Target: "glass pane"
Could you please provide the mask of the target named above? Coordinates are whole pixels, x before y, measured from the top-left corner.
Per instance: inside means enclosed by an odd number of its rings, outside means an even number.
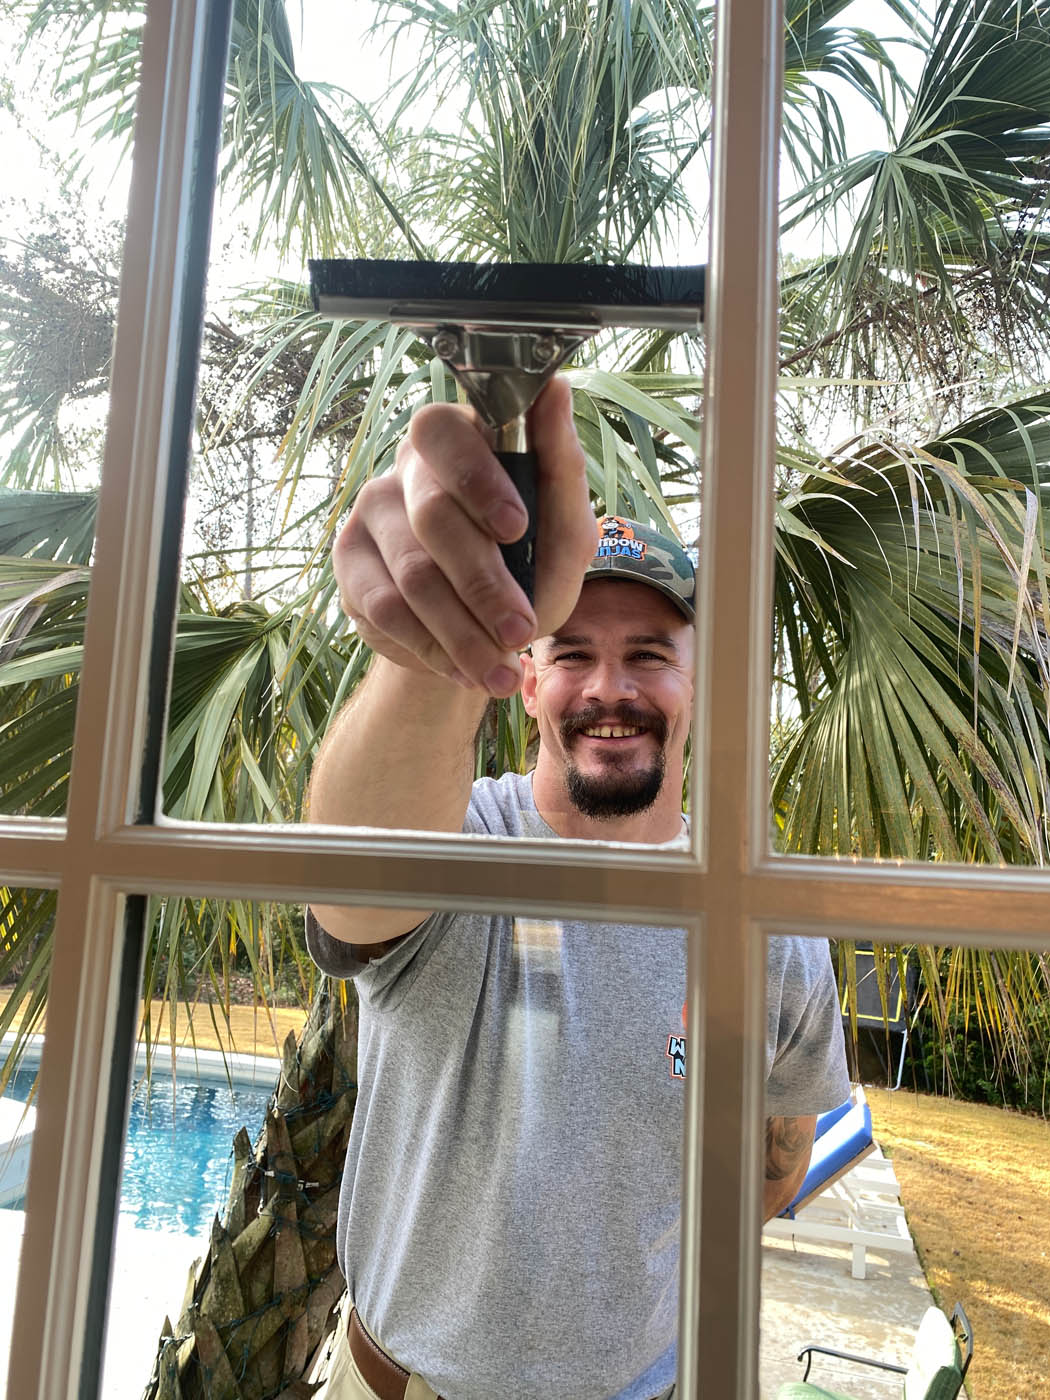
[[[415,643],[443,673],[458,649],[470,650],[471,681],[509,664],[513,683],[489,687],[503,696],[518,688],[518,647],[531,627],[563,621],[596,536],[591,511],[636,523],[606,526],[603,566],[653,584],[654,633],[682,619],[698,537],[697,411],[701,395],[700,275],[622,277],[615,264],[698,265],[706,255],[709,19],[674,6],[634,7],[586,1],[475,3],[452,10],[384,1],[327,12],[238,7],[227,97],[228,125],[215,211],[193,479],[184,535],[183,601],[174,671],[164,811],[188,820],[285,821],[301,818],[307,771],[328,722],[362,682],[375,623],[348,626],[340,611],[329,558],[332,543],[370,480],[389,473],[415,408],[483,393],[510,451],[512,412],[532,402],[562,350],[576,346],[567,374],[574,391],[575,429],[562,426],[555,456],[580,437],[591,508],[563,499],[540,554],[541,617],[517,591],[506,595],[527,627],[502,646],[451,639],[477,626],[465,604],[470,562],[498,552],[453,502],[454,522],[441,530],[420,588],[401,579],[423,630]],[[495,314],[469,282],[466,307],[449,301],[448,263],[483,260],[505,279],[497,296],[544,301],[542,325],[482,326],[468,362],[432,339],[438,321],[401,316],[404,285],[442,290],[441,325]],[[518,695],[486,714],[480,687],[463,722],[463,750],[484,714],[474,762],[479,776],[532,768],[537,730]],[[356,303],[356,318],[311,309],[308,259],[368,259],[364,280],[390,313]],[[395,746],[433,747],[436,713],[467,703],[454,685],[427,701],[428,719],[409,733],[410,705],[430,671],[383,708],[391,725],[363,747],[373,759]],[[315,815],[342,823],[459,830],[462,814],[428,814],[418,797],[409,804],[353,805]],[[581,556],[558,600],[543,599],[542,579],[574,550]],[[684,733],[676,705],[677,751],[668,753],[668,791],[679,786]],[[358,601],[370,546],[355,535],[350,550]],[[660,750],[652,703],[643,719],[648,764]],[[593,834],[661,841],[676,833],[645,829],[637,838],[606,825]],[[669,556],[643,530],[654,524],[674,541]],[[472,452],[496,470],[482,439],[466,428]],[[628,715],[626,700],[603,701],[602,718]],[[543,263],[543,275],[506,267]],[[412,553],[397,544],[393,566]]]
[[[296,1240],[305,1249],[311,1291],[295,1294],[300,1313],[308,1303],[315,1312],[334,1263],[335,1197],[353,1101],[356,1021],[354,999],[320,994],[322,980],[302,949],[301,909],[170,899],[150,904],[141,1016],[124,1151],[101,1394],[114,1400],[139,1400],[155,1365],[163,1372],[175,1367],[180,1345],[159,1344],[167,1317],[181,1339],[193,1327],[184,1314],[187,1279],[195,1268],[201,1315],[220,1329],[237,1367],[236,1343],[248,1332],[254,1337],[251,1366],[272,1332],[256,1321],[305,1280],[275,1277],[275,1256],[283,1256],[273,1221],[290,1210],[287,1182],[302,1181],[315,1210],[303,1212]],[[213,1294],[235,1254],[244,1310],[257,1319],[236,1333],[230,1293]],[[229,1235],[216,1236],[210,1271],[207,1262],[217,1216]],[[312,1030],[303,1035],[309,1007],[313,1006]],[[276,1092],[280,1118],[270,1117]],[[257,1362],[268,1375],[269,1355]]]
[[[137,52],[142,19],[137,7],[105,7],[101,20],[91,7],[38,7],[11,11],[4,19],[5,45],[19,60],[9,65],[0,129],[9,175],[0,209],[0,685],[4,754],[0,809],[5,814],[55,816],[64,813],[104,440],[130,159],[127,139],[137,87]]]
[[[0,1392],[6,1392],[13,1310],[25,1217],[25,1193],[36,1118],[36,1084],[44,1038],[44,1017],[49,986],[50,950],[56,900],[55,891],[2,887],[0,891],[0,1247],[4,1261],[4,1292],[10,1303],[0,1314]]]
[[[327,1367],[326,1348],[312,1358],[343,1294],[345,1267],[363,1320],[406,1365],[423,1371],[443,1394],[495,1394],[497,1371],[523,1395],[591,1394],[596,1372],[610,1394],[656,1394],[674,1380],[685,1024],[685,947],[681,930],[443,914],[365,968],[312,933],[312,947],[330,973],[358,972],[353,982],[317,977],[306,1031],[285,1055],[278,1107],[252,1165],[244,1137],[229,1154],[229,1127],[214,1149],[202,1144],[218,1108],[204,1107],[196,1064],[177,1061],[177,1128],[138,1125],[134,1098],[125,1164],[104,1394],[120,1399],[127,1369],[139,1387],[166,1310],[173,1327],[159,1357],[162,1373],[178,1369],[184,1393],[191,1393],[212,1343],[236,1371],[244,1394],[269,1394]],[[179,1302],[187,1265],[204,1250],[215,1210],[224,1219],[195,1283],[196,1319]],[[171,1107],[170,1055],[164,1043],[153,1058],[158,1115]],[[241,1101],[233,1117],[256,1139],[266,1102]],[[202,1004],[194,1016],[200,1066],[208,1058],[209,1014]],[[133,1200],[142,1163],[151,1163],[145,1204]],[[205,1199],[199,1184],[208,1157],[218,1187]],[[185,1149],[181,1165],[161,1165],[159,1153]],[[271,1059],[255,1078],[271,1089],[276,1065]],[[336,1216],[345,1158],[349,1187]],[[191,1192],[201,1201],[198,1216],[182,1203]],[[240,1094],[240,1065],[231,1070]]]
[[[1006,27],[993,7],[920,6],[912,23],[888,5],[875,7],[858,30],[835,19],[815,27],[805,6],[789,6],[782,198],[782,292],[772,787],[777,849],[805,854],[1042,865],[1047,853],[1046,483],[1050,477],[1050,404],[1045,391],[1044,291],[1032,250],[1045,235],[1045,177],[1027,133],[1047,121],[1045,103],[1004,104],[996,85],[1046,68],[1046,35],[1037,5],[1023,3]],[[985,158],[992,148],[1006,156],[1008,176]],[[833,31],[835,58],[824,62]]]
[[[948,1315],[960,1303],[974,1331],[973,1384],[989,1393],[1037,1394],[1044,1382],[1043,1361],[1050,1338],[1045,1307],[1047,1271],[1042,1239],[1033,1235],[1030,1222],[1046,1210],[1050,1050],[1046,957],[1028,952],[833,943],[855,1100],[845,1113],[819,1119],[809,1176],[799,1192],[794,1219],[778,1218],[766,1226],[762,1252],[762,1395],[803,1376],[797,1353],[807,1341],[908,1366],[919,1323],[936,1300]],[[813,1357],[810,1383],[867,1400],[888,1394],[886,1374],[819,1353]]]

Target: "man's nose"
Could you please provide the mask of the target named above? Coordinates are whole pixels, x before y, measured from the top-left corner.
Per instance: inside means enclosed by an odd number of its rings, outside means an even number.
[[[629,669],[617,661],[608,660],[595,663],[589,670],[585,681],[584,696],[590,702],[609,703],[636,698],[637,688]]]

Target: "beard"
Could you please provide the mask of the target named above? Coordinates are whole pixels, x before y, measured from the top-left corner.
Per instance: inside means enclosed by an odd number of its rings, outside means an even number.
[[[583,815],[601,820],[633,815],[652,807],[662,788],[665,772],[664,758],[661,751],[648,768],[627,773],[608,773],[597,775],[585,775],[571,761],[566,770],[566,784],[569,797],[575,808]]]
[[[563,744],[570,752],[573,737],[588,728],[604,724],[638,728],[653,734],[660,747],[646,767],[622,768],[617,756],[612,755],[603,772],[584,774],[570,757],[566,765],[565,776],[568,795],[575,808],[583,815],[600,820],[633,815],[651,808],[662,788],[665,774],[664,744],[667,732],[666,720],[657,712],[647,712],[623,703],[611,709],[595,706],[563,719],[560,727]]]

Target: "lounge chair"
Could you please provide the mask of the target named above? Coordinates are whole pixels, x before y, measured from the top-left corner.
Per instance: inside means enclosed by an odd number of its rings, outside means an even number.
[[[881,1155],[866,1161],[875,1151],[870,1110],[860,1088],[854,1098],[818,1119],[810,1167],[796,1197],[781,1215],[766,1224],[764,1233],[770,1237],[850,1245],[852,1277],[865,1278],[867,1248],[910,1251],[913,1245],[899,1201],[899,1189],[890,1164]]]
[[[812,1199],[827,1190],[874,1151],[871,1112],[862,1092],[858,1089],[858,1098],[848,1100],[838,1108],[818,1117],[809,1168],[796,1196],[781,1214],[792,1219]]]
[[[848,1353],[813,1343],[804,1346],[797,1357],[807,1359],[802,1381],[785,1384],[778,1389],[776,1400],[852,1400],[848,1393],[824,1388],[807,1381],[814,1355],[829,1356],[851,1364],[875,1367],[904,1376],[902,1392],[903,1400],[953,1400],[960,1394],[973,1352],[973,1336],[971,1326],[962,1305],[957,1303],[949,1320],[939,1308],[931,1306],[926,1312],[919,1327],[908,1366]]]

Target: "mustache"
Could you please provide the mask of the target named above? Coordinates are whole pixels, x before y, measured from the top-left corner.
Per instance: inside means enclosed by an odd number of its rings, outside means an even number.
[[[561,738],[566,742],[586,729],[603,725],[639,728],[652,733],[661,744],[665,741],[667,733],[667,721],[659,712],[647,711],[625,702],[611,707],[594,705],[563,718],[560,725]]]

